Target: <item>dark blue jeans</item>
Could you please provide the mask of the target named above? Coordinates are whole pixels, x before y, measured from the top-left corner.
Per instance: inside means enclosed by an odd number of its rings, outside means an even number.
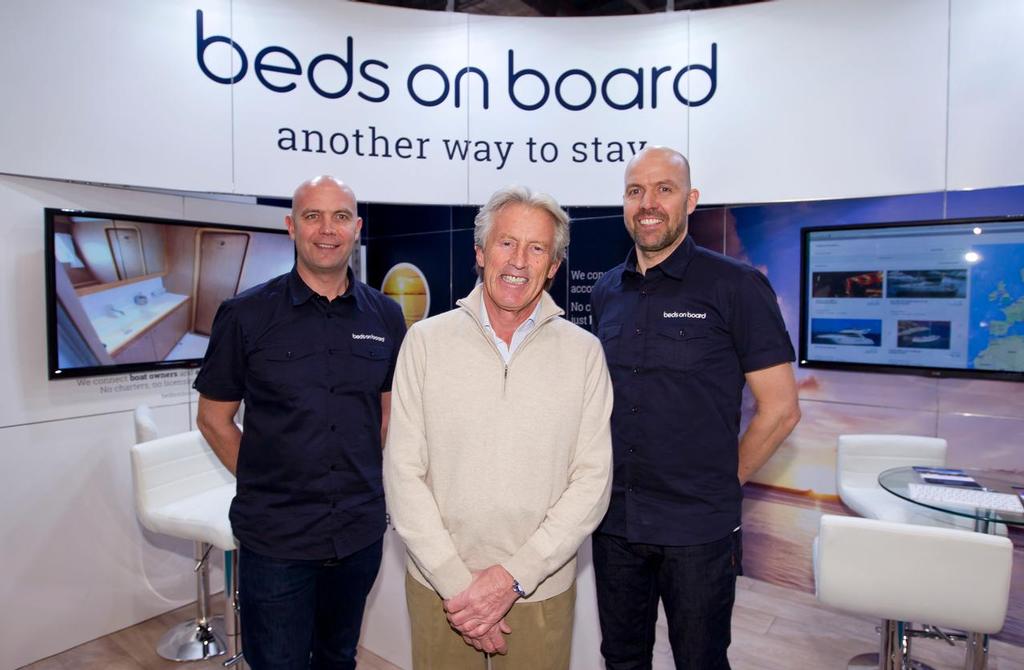
[[[341,559],[311,561],[278,559],[259,555],[241,546],[239,553],[239,592],[242,645],[245,658],[252,670],[355,670],[357,648],[366,598],[375,580],[381,562],[382,539],[369,546]]]
[[[630,543],[623,537],[594,533],[592,542],[599,615],[602,632],[601,650],[608,670],[647,670],[651,669],[659,597],[663,602],[667,617],[669,636],[676,668],[691,670],[729,670],[727,650],[731,640],[731,617],[735,596],[736,577],[742,573],[742,531],[738,530],[720,540],[696,546],[666,546]]]

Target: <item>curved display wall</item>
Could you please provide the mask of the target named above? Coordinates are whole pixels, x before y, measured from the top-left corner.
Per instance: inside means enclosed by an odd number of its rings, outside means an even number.
[[[508,18],[396,9],[330,0],[205,0],[198,2],[107,0],[102,10],[68,0],[47,0],[0,9],[0,46],[8,88],[19,92],[0,109],[0,120],[10,134],[0,158],[0,172],[105,183],[284,197],[303,179],[326,171],[350,180],[365,201],[446,204],[481,203],[500,185],[523,183],[549,191],[567,205],[617,204],[623,162],[645,144],[669,144],[689,154],[706,203],[766,202],[926,192],[1024,183],[1024,128],[1016,120],[1024,99],[1024,44],[1015,38],[1024,22],[1024,8],[1011,0],[906,0],[891,2],[790,0],[703,11],[585,19]]]

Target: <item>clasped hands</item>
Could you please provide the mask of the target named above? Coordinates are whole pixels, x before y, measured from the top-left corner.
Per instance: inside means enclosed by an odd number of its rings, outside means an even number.
[[[447,618],[452,627],[461,634],[466,643],[483,652],[504,654],[508,651],[504,635],[513,632],[503,618],[519,596],[513,589],[514,577],[500,565],[494,565],[484,570],[473,572],[473,580],[466,589],[444,602]]]

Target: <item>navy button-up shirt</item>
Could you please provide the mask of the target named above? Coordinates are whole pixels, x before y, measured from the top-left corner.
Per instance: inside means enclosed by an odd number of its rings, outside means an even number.
[[[633,249],[625,262],[606,273],[593,288],[591,300],[594,327],[604,347],[614,387],[615,404],[612,417],[614,476],[610,508],[598,531],[627,538],[631,542],[677,546],[701,544],[723,538],[740,525],[741,488],[738,479],[738,438],[745,373],[794,360],[794,353],[773,291],[764,275],[749,266],[697,246],[689,236],[666,260],[640,275]]]
[[[237,467],[237,492],[229,515],[237,540],[259,554],[282,559],[326,559],[347,556],[379,539],[387,526],[382,484],[381,393],[390,391],[395,362],[406,327],[399,305],[349,275],[349,289],[332,302],[314,293],[294,270],[224,302],[216,315],[207,352],[193,387],[206,397],[224,401],[244,400],[244,425]]]

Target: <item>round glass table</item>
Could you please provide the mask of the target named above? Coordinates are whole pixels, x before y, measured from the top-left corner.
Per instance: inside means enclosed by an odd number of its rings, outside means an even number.
[[[914,498],[911,485],[929,484],[933,486],[943,486],[934,482],[925,482],[920,472],[911,467],[899,467],[883,471],[878,476],[878,481],[883,489],[911,503],[950,514],[973,519],[975,531],[985,533],[997,533],[997,524],[1024,527],[1024,512],[1011,512],[944,500]],[[985,491],[1012,495],[1024,505],[1019,494],[1024,492],[1024,473],[1001,471],[965,470],[961,473],[974,479]],[[967,632],[961,637],[967,642],[967,653],[964,666],[966,670],[983,670],[987,667],[988,647],[988,634]]]
[[[1024,527],[1024,512],[1013,512],[977,507],[958,502],[950,502],[931,499],[924,500],[911,496],[911,484],[926,484],[919,472],[912,467],[899,467],[883,471],[878,477],[878,482],[883,489],[911,503],[954,515],[974,519],[976,532],[990,532],[994,529],[990,526],[995,523]],[[971,477],[987,491],[1013,495],[1024,504],[1018,494],[1024,493],[1024,474],[1005,471],[966,470],[962,472]],[[934,487],[942,485],[933,483]]]

